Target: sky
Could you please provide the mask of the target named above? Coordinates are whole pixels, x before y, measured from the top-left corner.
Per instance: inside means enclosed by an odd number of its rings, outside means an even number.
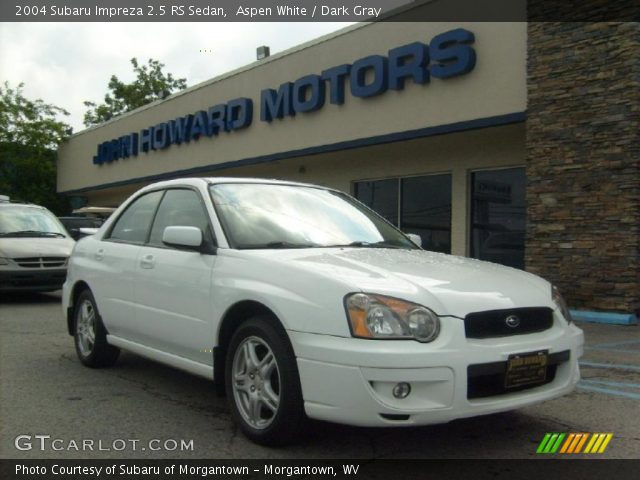
[[[24,81],[23,94],[30,99],[38,98],[67,110],[71,115],[61,118],[77,132],[83,129],[84,100],[102,103],[110,77],[114,74],[124,82],[132,81],[134,76],[130,60],[134,56],[143,64],[151,57],[165,64],[164,73],[170,72],[177,78],[186,78],[189,86],[256,61],[256,46],[268,45],[274,54],[344,27],[350,24],[317,22],[311,23],[162,23],[0,23],[0,83],[7,81],[14,87]]]

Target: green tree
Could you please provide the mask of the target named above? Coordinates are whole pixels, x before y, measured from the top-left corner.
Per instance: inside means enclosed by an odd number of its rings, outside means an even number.
[[[186,89],[186,78],[176,78],[170,73],[166,74],[161,70],[166,66],[157,60],[149,59],[146,65],[139,65],[137,58],[131,58],[131,62],[136,78],[132,83],[124,83],[113,74],[108,84],[110,92],[105,95],[103,104],[98,105],[90,101],[85,101],[84,105],[88,107],[84,117],[85,127],[105,122],[118,115],[135,109],[157,100],[165,98],[175,91]]]
[[[8,195],[13,198],[42,205],[59,214],[67,213],[69,208],[67,199],[56,193],[56,150],[59,144],[65,140],[71,127],[62,121],[58,120],[59,116],[70,115],[65,109],[46,103],[42,99],[30,100],[24,97],[22,83],[15,88],[11,87],[7,81],[0,88],[0,194]]]

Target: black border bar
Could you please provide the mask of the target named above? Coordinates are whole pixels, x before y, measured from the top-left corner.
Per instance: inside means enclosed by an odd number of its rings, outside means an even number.
[[[636,0],[285,0],[42,0],[3,0],[0,4],[0,21],[5,22],[328,22],[359,22],[366,21],[421,22],[525,21],[536,22],[598,22],[605,21],[640,22],[640,1]],[[285,6],[294,7],[284,11]]]
[[[0,460],[0,478],[32,480],[68,479],[83,480],[95,479],[106,480],[141,478],[149,480],[183,480],[215,478],[275,479],[296,478],[350,478],[395,480],[414,479],[475,479],[541,480],[555,478],[566,480],[601,480],[606,477],[621,480],[637,478],[640,460],[559,460],[572,455],[560,455],[548,460],[522,460],[506,459],[484,460],[415,460],[409,459],[387,460],[360,459],[292,460],[271,459],[189,460],[170,459],[156,460],[20,460],[10,459]],[[67,471],[76,468],[78,473],[62,475],[53,473],[54,469]],[[345,473],[345,466],[350,466],[351,473]],[[31,469],[34,473],[24,473],[26,469]],[[106,473],[108,469],[113,469],[113,474]],[[249,473],[238,473],[239,469]],[[328,468],[333,468],[334,476]],[[95,473],[100,467],[100,475]]]

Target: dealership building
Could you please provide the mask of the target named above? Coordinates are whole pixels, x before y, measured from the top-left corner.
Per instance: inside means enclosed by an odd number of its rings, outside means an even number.
[[[384,22],[354,25],[212,79],[72,136],[59,150],[58,190],[70,197],[73,205],[116,206],[140,187],[159,180],[190,176],[238,176],[285,179],[329,186],[351,193],[404,231],[420,234],[426,249],[488,260],[539,274],[558,285],[572,307],[605,321],[634,323],[640,308],[640,26],[636,23],[578,23],[454,22],[440,23]]]

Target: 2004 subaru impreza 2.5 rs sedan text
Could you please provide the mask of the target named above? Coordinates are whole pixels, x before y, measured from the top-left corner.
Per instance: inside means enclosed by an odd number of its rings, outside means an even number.
[[[214,178],[173,180],[147,186],[130,197],[95,234],[78,242],[71,257],[62,303],[80,360],[89,367],[112,366],[122,348],[211,379],[226,393],[233,416],[247,436],[260,444],[282,444],[294,439],[306,417],[361,426],[406,426],[446,422],[453,419],[513,409],[570,393],[579,379],[578,358],[582,355],[583,333],[573,323],[562,297],[547,281],[526,272],[490,263],[422,250],[415,236],[408,236],[350,196],[328,188],[288,182],[251,179]]]

